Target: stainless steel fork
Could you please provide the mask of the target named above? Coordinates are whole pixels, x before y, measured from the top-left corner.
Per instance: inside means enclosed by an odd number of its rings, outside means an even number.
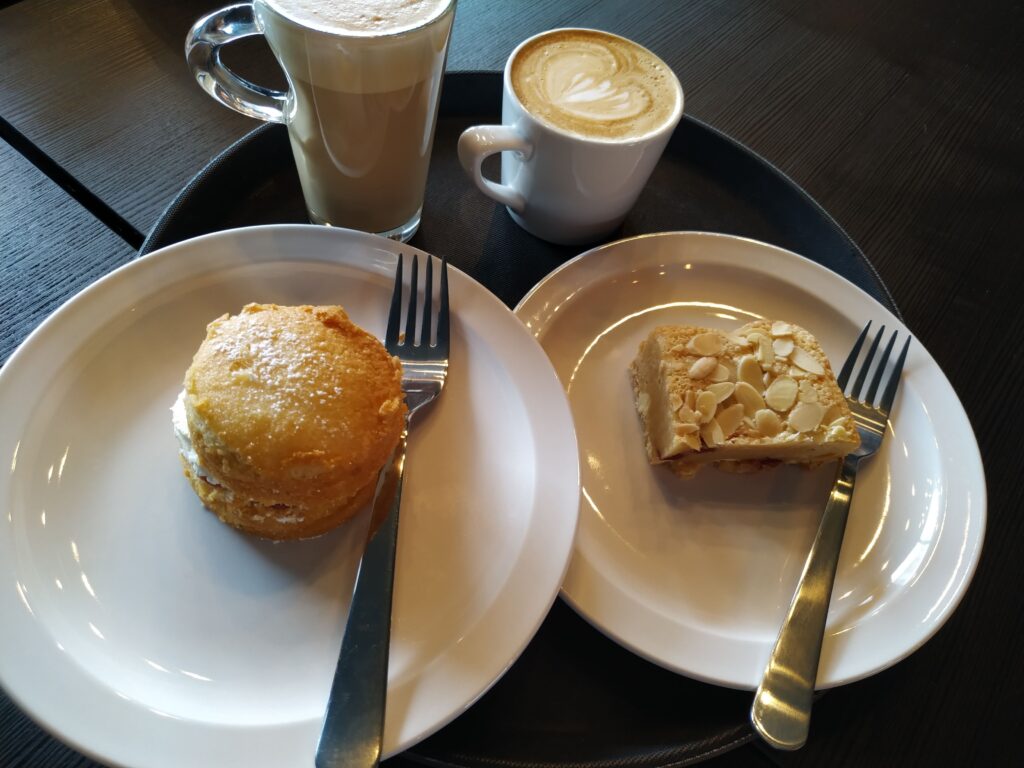
[[[871,344],[847,399],[860,436],[861,446],[843,460],[790,607],[754,698],[750,715],[752,724],[765,741],[775,748],[789,750],[799,749],[807,740],[814,691],[828,610],[859,462],[873,455],[881,445],[909,346],[910,337],[904,344],[876,406],[876,398],[898,333],[894,331],[885,348],[869,387],[862,401],[861,393],[874,357],[885,330],[884,325]],[[870,321],[862,331],[837,377],[838,384],[844,392],[870,328]]]
[[[409,421],[421,408],[438,397],[444,385],[449,363],[449,301],[446,259],[441,262],[439,306],[435,324],[432,299],[434,260],[428,255],[422,309],[418,311],[418,257],[413,255],[406,323],[402,331],[403,258],[399,254],[385,340],[386,349],[401,360],[403,369],[402,388],[410,412],[390,463],[380,477],[374,499],[367,545],[358,571],[350,610],[314,762],[317,768],[364,768],[380,764],[383,743],[392,598],[401,493]],[[416,335],[417,314],[420,318],[420,334]]]

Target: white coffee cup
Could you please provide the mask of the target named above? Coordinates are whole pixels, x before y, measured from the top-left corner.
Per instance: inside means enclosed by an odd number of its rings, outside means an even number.
[[[586,29],[556,29],[526,39],[511,54],[504,69],[502,125],[475,126],[466,130],[459,139],[458,154],[463,168],[482,192],[506,206],[513,220],[530,233],[550,242],[569,245],[594,242],[615,229],[634,205],[683,113],[683,91],[675,74],[660,59],[636,43],[610,33]],[[484,177],[481,167],[485,158],[501,151],[501,184]],[[617,99],[628,120],[615,111]],[[531,100],[526,105],[516,86]],[[602,79],[601,71],[606,69],[612,74]]]

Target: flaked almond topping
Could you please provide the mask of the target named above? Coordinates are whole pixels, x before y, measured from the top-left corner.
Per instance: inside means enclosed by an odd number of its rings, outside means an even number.
[[[793,333],[793,327],[788,323],[781,321],[774,321],[771,327],[771,336],[776,337],[791,336]]]
[[[774,352],[771,339],[760,332],[755,332],[748,335],[748,339],[755,345],[755,355],[762,367],[768,367],[774,364]]]
[[[768,406],[776,411],[783,412],[789,410],[797,398],[798,392],[798,386],[795,380],[787,376],[780,376],[773,381],[766,391],[764,399]]]
[[[701,446],[699,433],[695,432],[691,434],[685,434],[681,436],[681,439],[687,447],[695,451],[700,451]]]
[[[814,374],[824,374],[824,369],[820,362],[801,347],[795,347],[790,357],[791,361],[800,368]]]
[[[644,414],[649,410],[650,398],[648,394],[644,392],[640,392],[637,396],[637,410]]]
[[[753,415],[759,410],[765,408],[765,403],[762,396],[758,390],[746,382],[742,381],[736,384],[733,394],[738,403],[743,404],[746,414]]]
[[[810,380],[805,379],[799,382],[799,393],[798,397],[801,402],[818,402],[819,399],[817,391]]]
[[[701,436],[707,446],[712,447],[720,445],[724,442],[725,438],[723,431],[716,419],[712,419],[701,428]]]
[[[717,406],[717,402],[713,393],[705,390],[700,392],[696,397],[697,411],[700,414],[699,423],[704,424],[708,423],[714,416]]]
[[[735,388],[734,384],[730,382],[713,383],[707,387],[707,391],[711,392],[716,397],[716,403],[720,403],[727,399],[731,395],[732,395]]]
[[[795,346],[793,340],[790,338],[780,338],[774,340],[772,345],[776,356],[786,358],[791,354]]]
[[[789,424],[795,431],[803,433],[811,431],[817,428],[821,422],[825,410],[819,403],[798,403],[789,414],[788,420]]]
[[[674,432],[678,435],[696,433],[699,429],[698,425],[694,423],[677,423],[674,427]]]
[[[695,392],[691,389],[687,389],[685,396],[685,403],[686,407],[692,411],[696,409]]]
[[[679,408],[677,412],[677,417],[680,422],[687,423],[697,423],[698,417],[694,410],[684,405]]]
[[[791,366],[788,372],[788,375],[795,379],[801,379],[807,377],[807,372],[801,369],[794,366]]]
[[[754,422],[758,431],[767,436],[772,437],[778,434],[782,429],[782,422],[778,415],[773,411],[767,409],[763,409],[756,412],[754,416]]]
[[[714,356],[720,354],[723,348],[723,342],[722,337],[717,333],[709,332],[694,336],[690,342],[697,353],[706,356]]]
[[[690,368],[688,374],[691,379],[696,380],[701,380],[707,377],[714,371],[718,364],[717,358],[713,357],[700,357]]]
[[[689,450],[699,450],[699,438],[697,435],[673,434],[666,449],[661,454],[662,458],[668,458],[676,456]],[[698,448],[692,449],[691,441],[687,438],[698,437]]]
[[[681,344],[678,344],[673,346],[668,350],[670,354],[679,355],[684,355],[687,351],[685,346]]]
[[[715,418],[725,438],[729,437],[737,430],[744,419],[744,408],[742,404],[737,403],[721,410],[717,413]]]
[[[729,369],[724,365],[720,363],[709,377],[712,382],[727,382],[731,378]]]
[[[671,392],[668,399],[669,403],[670,410],[676,411],[683,406],[683,400],[681,395],[677,392]]]
[[[747,355],[740,358],[737,368],[737,375],[738,381],[744,382],[759,392],[762,388],[762,370],[756,358],[750,355]]]
[[[734,333],[725,333],[727,340],[741,348],[745,348],[749,346],[749,343],[747,339]]]
[[[841,418],[846,417],[839,403],[834,403],[823,413],[822,421],[826,423],[831,423]]]
[[[766,390],[771,384],[774,378],[773,372],[769,371],[765,371],[762,378],[763,389]]]

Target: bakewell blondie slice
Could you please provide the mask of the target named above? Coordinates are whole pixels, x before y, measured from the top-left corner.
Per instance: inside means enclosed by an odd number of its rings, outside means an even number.
[[[828,361],[815,337],[801,327],[784,321],[756,320],[730,332],[687,326],[656,327],[642,344],[630,370],[636,406],[642,426],[648,455],[652,464],[666,463],[678,474],[689,476],[710,462],[722,469],[745,472],[780,463],[792,463],[813,466],[845,456],[859,445],[859,437],[851,414]]]

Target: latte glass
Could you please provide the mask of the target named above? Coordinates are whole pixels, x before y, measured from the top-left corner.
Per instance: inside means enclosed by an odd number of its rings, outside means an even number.
[[[314,223],[357,229],[404,241],[411,238],[419,226],[441,87],[456,0],[422,0],[428,12],[423,22],[412,19],[376,28],[350,29],[289,7],[289,0],[257,0],[219,10],[199,20],[189,34],[185,54],[198,83],[213,97],[226,106],[257,119],[286,124],[309,216]],[[285,74],[289,87],[286,92],[266,89],[243,80],[221,63],[220,48],[234,39],[263,34]],[[294,3],[298,10],[313,3]]]
[[[504,70],[502,124],[470,127],[461,135],[457,151],[463,168],[480,191],[506,206],[512,219],[529,233],[551,242],[573,246],[597,241],[616,229],[636,202],[683,113],[683,90],[671,69],[647,49],[622,37],[596,30],[567,28],[546,31],[523,42],[511,54]],[[481,169],[485,157],[501,152],[501,182],[484,177]]]

